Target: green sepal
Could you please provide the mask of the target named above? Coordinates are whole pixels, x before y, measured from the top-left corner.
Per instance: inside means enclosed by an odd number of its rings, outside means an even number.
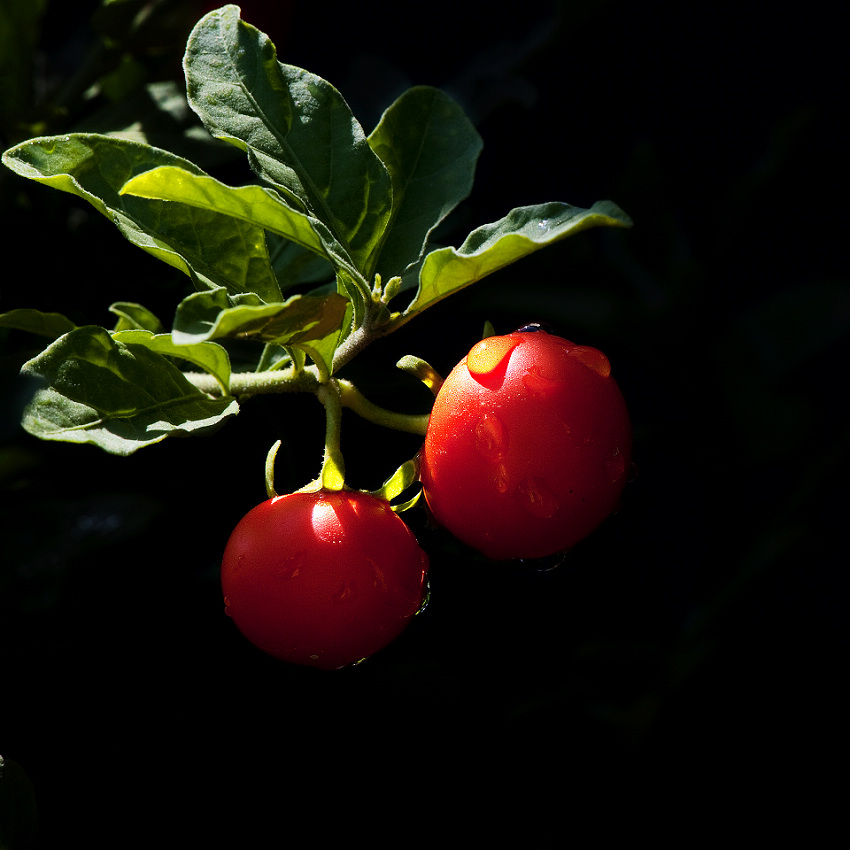
[[[370,492],[371,495],[390,503],[418,481],[419,469],[418,456],[405,462],[388,478],[384,482],[380,488]],[[399,506],[397,510],[402,510],[407,508]],[[411,502],[411,506],[415,501],[418,495]]]

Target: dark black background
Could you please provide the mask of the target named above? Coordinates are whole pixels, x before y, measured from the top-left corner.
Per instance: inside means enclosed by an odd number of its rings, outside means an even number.
[[[393,368],[398,356],[413,352],[445,374],[479,336],[486,319],[501,333],[542,318],[566,336],[606,351],[633,414],[637,471],[620,512],[554,571],[485,562],[426,525],[421,510],[407,516],[432,558],[432,603],[395,644],[357,668],[330,674],[284,666],[252,649],[223,614],[216,570],[229,530],[263,495],[263,462],[270,443],[281,437],[277,489],[301,487],[319,471],[322,411],[313,398],[255,398],[214,437],[166,442],[123,459],[90,448],[40,443],[19,431],[17,368],[37,350],[22,334],[2,336],[0,651],[0,753],[19,764],[33,783],[42,846],[123,847],[145,837],[159,846],[256,847],[357,838],[402,847],[445,843],[532,848],[570,846],[584,834],[672,835],[682,844],[742,813],[762,835],[799,817],[815,830],[830,812],[832,764],[846,755],[846,489],[848,430],[844,413],[850,301],[847,273],[846,49],[837,17],[819,2],[792,6],[599,2],[398,6],[243,3],[243,17],[270,33],[282,61],[308,68],[338,86],[368,131],[391,100],[410,84],[441,85],[464,105],[485,139],[475,189],[454,219],[453,241],[519,205],[560,199],[580,206],[610,197],[634,218],[633,230],[588,232],[532,256],[444,302],[359,357],[351,370],[378,402],[425,410],[427,392]],[[123,241],[110,224],[77,200],[4,173],[0,186],[6,256],[0,311],[27,306],[63,311],[76,320],[107,324],[112,300],[139,300],[167,318],[185,285],[178,275]],[[369,489],[415,450],[418,442],[348,418],[343,435],[351,484]],[[90,38],[88,12],[49,5],[38,66],[60,75]],[[143,57],[155,78],[180,77],[181,40],[164,38],[160,49]],[[215,164],[229,180],[249,179],[242,159]],[[97,118],[82,111],[53,132],[95,126]]]

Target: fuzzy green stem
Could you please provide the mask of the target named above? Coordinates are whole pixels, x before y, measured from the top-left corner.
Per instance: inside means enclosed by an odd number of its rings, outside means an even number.
[[[303,392],[316,392],[321,385],[317,368],[313,366],[307,366],[300,370],[287,369],[256,372],[234,372],[230,378],[230,394],[235,397],[266,393]],[[220,385],[210,374],[201,372],[185,372],[184,376],[198,389],[211,395],[221,395]]]
[[[320,478],[324,489],[338,491],[343,489],[345,482],[345,465],[340,446],[341,428],[341,417],[342,407],[340,390],[336,381],[329,381],[318,390],[317,396],[325,408],[326,420],[325,451]]]

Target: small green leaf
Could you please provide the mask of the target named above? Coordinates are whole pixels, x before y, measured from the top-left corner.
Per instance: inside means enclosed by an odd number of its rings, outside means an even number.
[[[334,331],[339,332],[346,314],[347,300],[335,293],[324,296],[296,295],[282,302],[267,305],[250,298],[233,299],[220,289],[211,292],[195,293],[184,299],[178,307],[172,335],[178,346],[222,338],[246,338],[283,345],[323,338]]]
[[[218,382],[224,395],[228,394],[231,369],[229,355],[223,347],[213,342],[202,342],[186,345],[175,344],[170,333],[155,334],[148,330],[131,329],[111,333],[114,340],[126,344],[138,344],[165,356],[176,357],[187,361],[210,373]]]
[[[629,217],[612,202],[596,202],[590,209],[584,209],[557,202],[514,209],[508,215],[496,222],[481,227],[472,232],[459,248],[448,247],[436,250],[427,255],[421,267],[417,294],[401,316],[395,320],[395,327],[446,297],[525,256],[566,237],[592,227],[605,226],[629,227],[631,223]]]
[[[167,358],[143,345],[116,341],[104,328],[84,325],[59,338],[35,358],[23,365],[22,374],[33,382],[35,391],[24,412],[22,424],[28,432],[42,439],[94,444],[110,453],[126,455],[171,436],[207,433],[238,412],[238,403],[230,397],[212,398],[196,389]]]
[[[55,312],[44,312],[29,308],[21,308],[0,314],[0,327],[12,328],[29,332],[55,339],[70,331],[75,329],[76,325],[63,315]]]
[[[325,80],[304,70],[277,62],[276,49],[267,36],[239,19],[239,6],[229,5],[209,13],[199,21],[189,37],[184,62],[189,103],[212,134],[247,151],[250,167],[264,180],[280,190],[292,208],[323,221],[369,282],[374,271],[375,254],[390,215],[392,198],[391,180],[383,164],[370,148],[363,131],[339,92]]]
[[[137,329],[150,331],[157,334],[164,330],[162,323],[151,311],[139,304],[128,302],[116,302],[109,306],[109,311],[118,316],[118,320],[113,330],[120,331]]]
[[[409,89],[388,108],[367,141],[384,163],[392,179],[393,195],[392,219],[387,231],[377,265],[378,271],[386,279],[402,274],[405,268],[420,259],[430,233],[469,194],[473,184],[476,163],[482,148],[481,138],[459,105],[438,89],[421,86]]]
[[[84,199],[115,224],[126,239],[156,257],[190,276],[196,289],[201,290],[223,286],[230,292],[255,292],[268,302],[280,300],[280,291],[269,260],[263,227],[209,210],[178,203],[145,199],[119,194],[122,187],[136,175],[161,166],[171,166],[192,174],[203,175],[201,170],[189,161],[143,143],[103,135],[78,133],[67,135],[32,139],[6,151],[2,158],[3,163],[20,175]]]
[[[339,327],[333,327],[322,336],[318,336],[319,328],[311,331],[311,336],[304,338],[292,337],[287,345],[296,354],[296,349],[307,353],[318,368],[321,382],[327,381],[333,373],[333,362],[335,352],[345,337],[345,332],[351,321],[352,309],[350,302],[347,302],[344,317]]]

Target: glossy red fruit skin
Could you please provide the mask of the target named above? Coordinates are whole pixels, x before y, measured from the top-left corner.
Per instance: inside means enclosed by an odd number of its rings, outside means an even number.
[[[458,538],[492,559],[533,559],[567,551],[593,531],[618,507],[631,467],[631,424],[623,394],[610,374],[609,360],[599,351],[537,329],[481,340],[449,374],[435,399],[421,453],[420,475],[425,499],[436,521]]]
[[[382,500],[358,491],[292,493],[267,500],[248,512],[232,532],[222,558],[221,579],[226,611],[245,637],[264,652],[288,662],[329,670],[351,665],[382,649],[400,634],[423,605],[427,590],[428,558],[403,520]]]

